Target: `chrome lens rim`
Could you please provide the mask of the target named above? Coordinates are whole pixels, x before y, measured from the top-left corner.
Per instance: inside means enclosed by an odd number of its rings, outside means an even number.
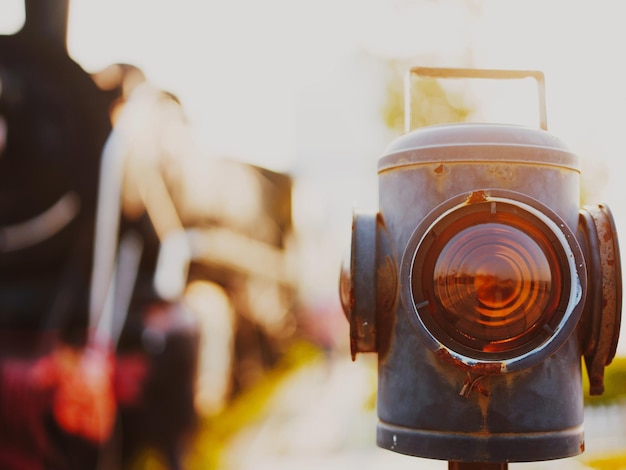
[[[460,194],[445,202],[428,214],[411,235],[403,256],[400,269],[401,279],[407,280],[402,289],[401,297],[404,308],[417,335],[428,348],[444,360],[465,369],[479,371],[485,374],[497,374],[521,370],[541,362],[560,348],[575,330],[582,311],[586,289],[586,273],[583,255],[575,236],[561,218],[552,210],[538,201],[523,194],[511,191],[493,189]],[[461,218],[471,211],[498,210],[508,210],[538,225],[551,241],[559,255],[560,269],[564,274],[559,299],[559,311],[554,314],[554,319],[545,330],[539,332],[529,341],[510,350],[494,352],[480,351],[450,337],[437,326],[420,292],[416,292],[416,286],[421,282],[424,252],[430,246],[427,240],[435,227],[450,224],[450,220]]]

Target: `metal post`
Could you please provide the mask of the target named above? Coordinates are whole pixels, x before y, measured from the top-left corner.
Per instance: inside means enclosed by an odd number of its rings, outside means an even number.
[[[508,470],[508,463],[485,463],[463,462],[459,462],[449,461],[448,470]]]

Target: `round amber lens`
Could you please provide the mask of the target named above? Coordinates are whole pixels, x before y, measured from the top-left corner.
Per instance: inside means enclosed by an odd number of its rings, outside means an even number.
[[[554,295],[552,269],[548,258],[540,246],[526,234],[515,227],[494,223],[485,223],[465,229],[450,239],[442,249],[436,262],[433,274],[434,294],[443,307],[435,319],[452,337],[463,342],[483,344],[483,350],[497,350],[545,322],[544,315]]]
[[[487,353],[509,351],[529,343],[538,335],[545,334],[561,297],[561,276],[558,257],[548,236],[529,221],[509,213],[487,214],[483,212],[469,215],[437,227],[432,232],[425,257],[420,290],[426,297],[430,321],[451,340],[466,347]]]
[[[409,281],[402,290],[402,300],[409,314],[409,320],[423,343],[440,357],[455,365],[488,374],[499,374],[523,369],[544,359],[562,345],[576,328],[582,309],[586,283],[584,259],[572,233],[565,222],[548,207],[525,195],[503,190],[489,190],[457,195],[429,213],[416,228],[408,242],[402,261],[401,276]]]

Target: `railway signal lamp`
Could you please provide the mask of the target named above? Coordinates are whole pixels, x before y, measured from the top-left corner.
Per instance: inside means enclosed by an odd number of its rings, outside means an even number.
[[[584,357],[593,395],[603,393],[603,371],[615,355],[621,312],[621,270],[616,231],[610,210],[604,205],[580,207],[580,159],[546,129],[543,77],[541,72],[415,68],[409,73],[429,76],[508,79],[535,78],[540,88],[541,129],[499,124],[446,124],[411,130],[391,144],[379,161],[379,209],[376,214],[354,213],[350,262],[342,267],[340,290],[342,304],[350,323],[351,353],[378,352],[377,443],[381,447],[404,454],[463,463],[499,463],[556,459],[573,456],[584,450],[581,357]]]

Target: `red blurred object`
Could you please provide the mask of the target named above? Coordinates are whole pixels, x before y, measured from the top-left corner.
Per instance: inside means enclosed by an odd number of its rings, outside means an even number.
[[[50,464],[52,449],[48,440],[44,417],[49,409],[52,399],[51,390],[33,386],[33,380],[30,367],[33,362],[23,359],[13,359],[11,360],[0,360],[0,379],[2,383],[0,390],[0,458],[0,467],[5,468],[30,470],[43,469],[46,464]]]
[[[111,355],[106,351],[90,348],[80,350],[66,346],[61,346],[53,351],[52,354],[39,360],[33,371],[35,387],[52,390],[52,409],[53,415],[59,426],[65,431],[99,444],[105,442],[110,436],[115,419],[116,407],[116,399],[112,382],[114,364]]]
[[[113,380],[114,393],[119,405],[124,406],[135,404],[140,400],[146,378],[148,375],[148,361],[144,355],[139,353],[130,353],[122,355],[118,355],[114,369]]]

